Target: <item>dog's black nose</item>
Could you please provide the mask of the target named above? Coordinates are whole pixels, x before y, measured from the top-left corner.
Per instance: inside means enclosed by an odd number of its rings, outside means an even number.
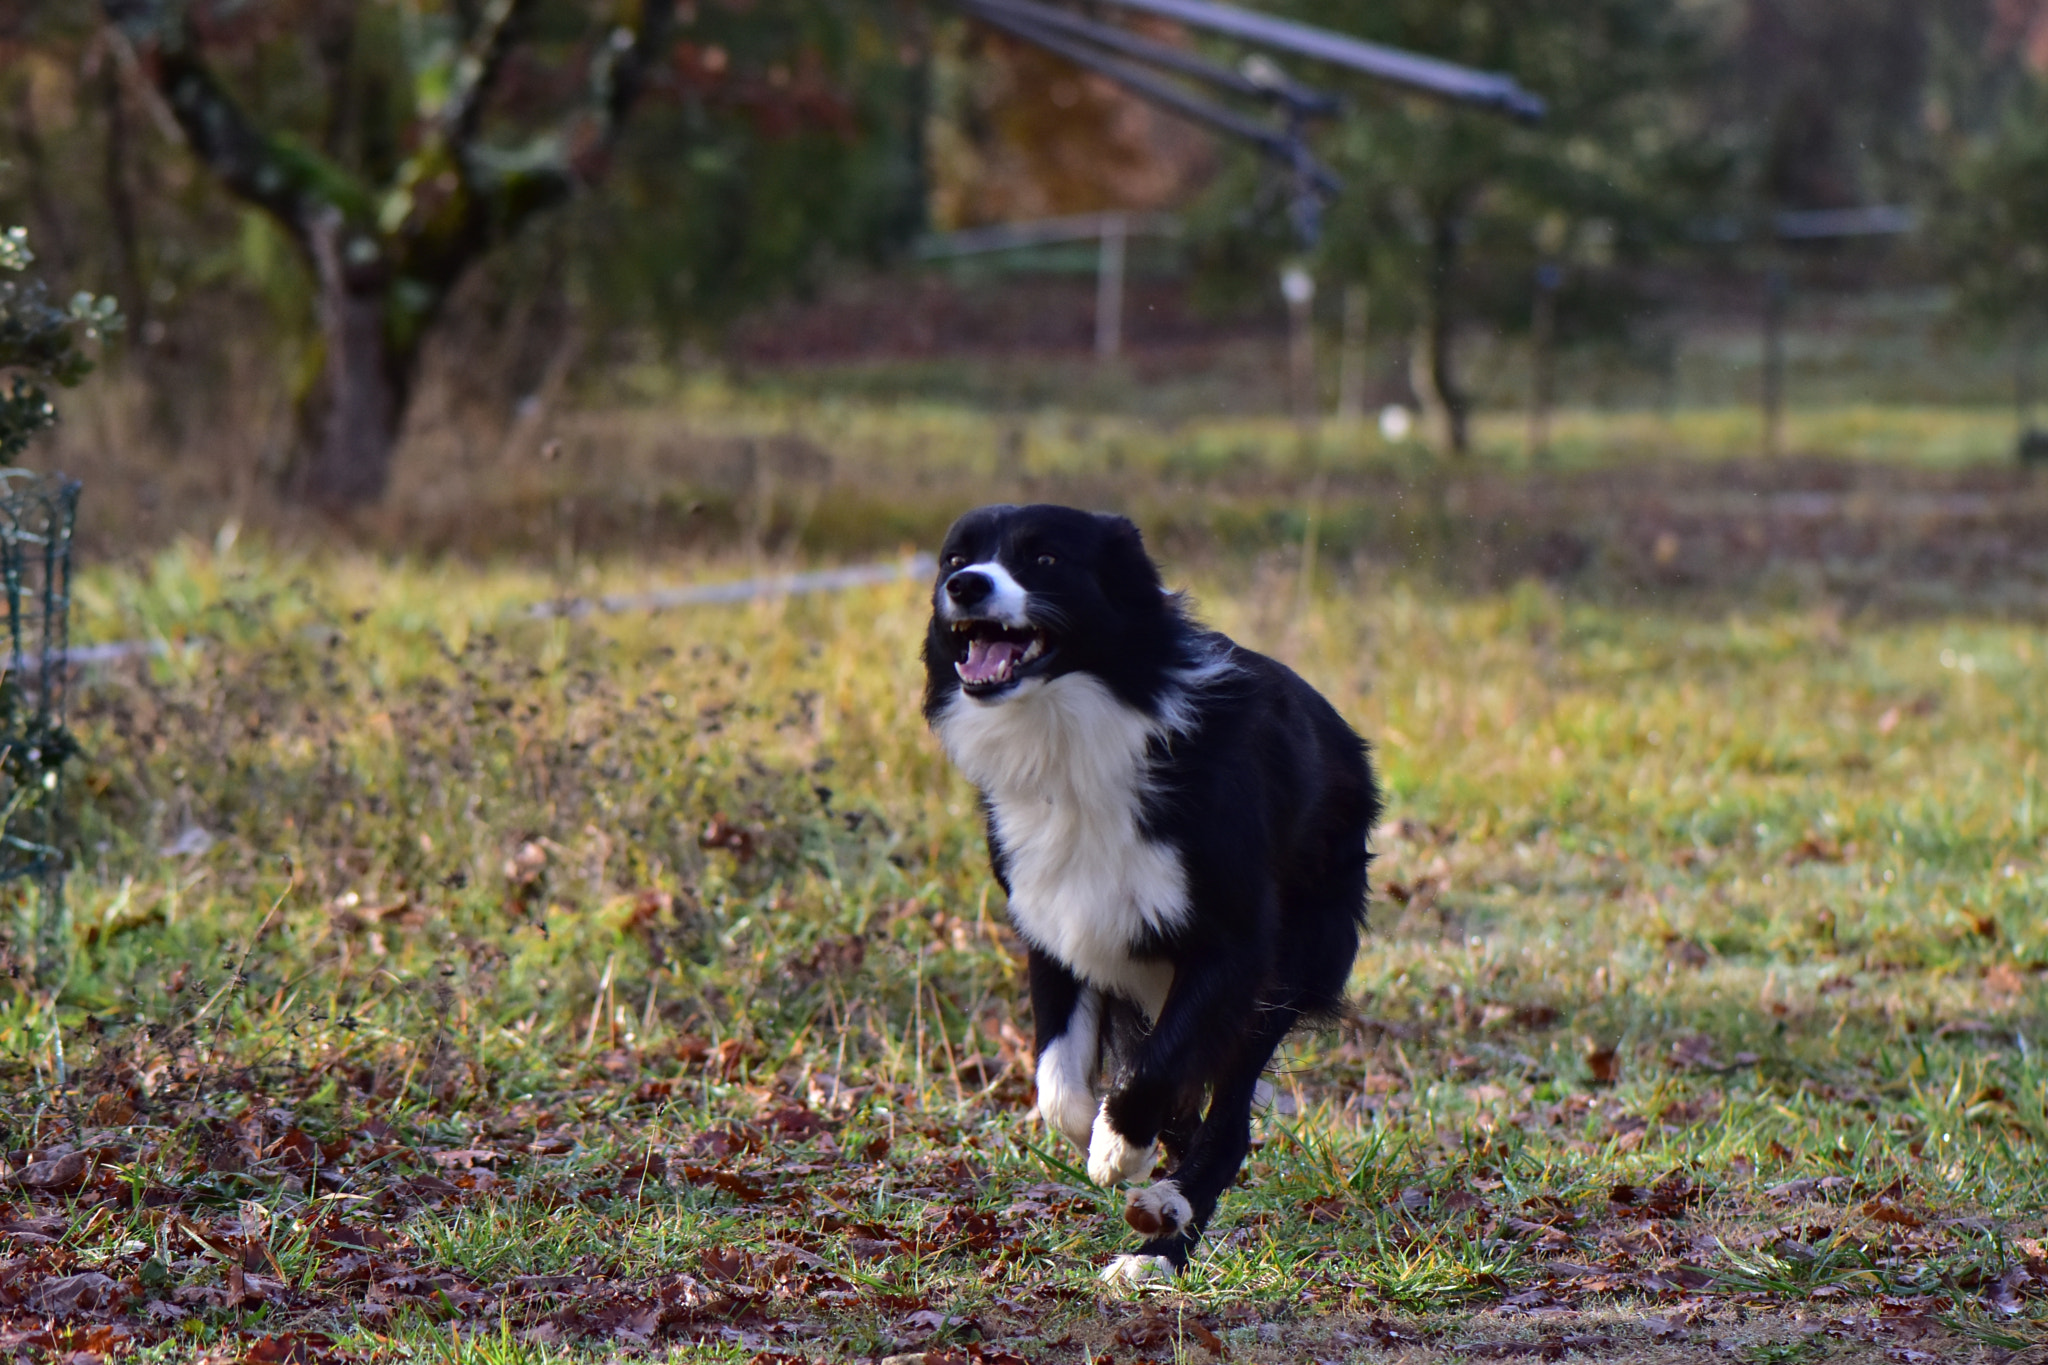
[[[986,573],[970,570],[963,570],[950,576],[945,583],[945,590],[949,598],[959,606],[970,607],[988,598],[994,590],[993,580]]]

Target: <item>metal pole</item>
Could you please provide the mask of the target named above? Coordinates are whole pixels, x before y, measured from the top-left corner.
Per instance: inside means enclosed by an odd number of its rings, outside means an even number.
[[[1775,458],[1783,452],[1784,356],[1783,335],[1789,284],[1785,268],[1774,265],[1767,271],[1763,342],[1762,397],[1765,455]]]
[[[1112,359],[1120,353],[1126,248],[1129,224],[1122,213],[1103,214],[1099,245],[1096,313],[1096,352],[1099,359]]]
[[[2048,432],[2035,427],[2036,403],[2034,361],[2040,335],[2038,318],[2024,318],[2017,324],[2014,340],[2014,397],[2017,432],[2016,455],[2023,468],[2048,465]]]
[[[1337,412],[1339,420],[1354,421],[1362,419],[1365,408],[1367,326],[1369,315],[1369,293],[1365,285],[1353,284],[1346,287],[1343,297]]]
[[[1554,403],[1555,376],[1554,349],[1557,292],[1561,284],[1562,272],[1556,264],[1544,263],[1535,272],[1535,293],[1532,321],[1532,385],[1529,421],[1529,453],[1532,461],[1539,461],[1547,457],[1550,416]]]
[[[2023,320],[2015,327],[2013,357],[2013,386],[2016,426],[2022,438],[2032,428],[2034,407],[2032,360],[2034,329],[2030,322]]]

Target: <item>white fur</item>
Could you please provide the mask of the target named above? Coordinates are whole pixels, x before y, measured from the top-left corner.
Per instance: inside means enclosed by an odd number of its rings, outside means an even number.
[[[1149,1215],[1149,1220],[1159,1229],[1148,1236],[1172,1236],[1193,1223],[1192,1207],[1175,1181],[1168,1178],[1145,1188],[1129,1191],[1126,1205],[1126,1219],[1135,1229],[1139,1225],[1131,1219],[1131,1212],[1136,1211]]]
[[[1191,733],[1199,723],[1198,704],[1203,690],[1234,672],[1235,668],[1229,657],[1230,642],[1218,635],[1207,635],[1198,646],[1196,658],[1190,665],[1173,670],[1170,676],[1174,684],[1159,700],[1159,728],[1163,733],[1174,735]]]
[[[939,593],[938,604],[941,618],[950,621],[963,616],[996,621],[1010,628],[1022,628],[1029,624],[1027,613],[1028,594],[1004,566],[993,559],[965,566],[949,575],[974,572],[987,576],[995,586],[988,598],[971,608],[961,608],[944,592]]]
[[[1146,931],[1171,932],[1189,914],[1185,870],[1175,849],[1146,837],[1139,828],[1141,798],[1148,775],[1147,743],[1172,727],[1120,701],[1101,680],[1082,672],[1026,684],[985,702],[957,692],[937,718],[935,730],[952,759],[988,799],[1011,890],[1010,913],[1022,935],[1088,983],[1134,1001],[1155,1020],[1173,981],[1170,965],[1134,959],[1130,948]]]
[[[1068,1020],[1065,1033],[1052,1041],[1040,1056],[1037,1069],[1037,1111],[1047,1126],[1067,1136],[1077,1147],[1087,1150],[1099,1101],[1094,1086],[1099,1049],[1100,995],[1094,988],[1084,987]]]
[[[1150,1256],[1134,1254],[1122,1254],[1113,1259],[1098,1276],[1101,1281],[1112,1289],[1127,1291],[1136,1289],[1147,1281],[1172,1281],[1175,1273],[1172,1262],[1164,1256]]]
[[[1111,1187],[1133,1179],[1151,1169],[1156,1158],[1157,1142],[1151,1143],[1141,1148],[1129,1142],[1108,1120],[1106,1100],[1095,1116],[1088,1146],[1087,1170],[1091,1180],[1104,1187]]]

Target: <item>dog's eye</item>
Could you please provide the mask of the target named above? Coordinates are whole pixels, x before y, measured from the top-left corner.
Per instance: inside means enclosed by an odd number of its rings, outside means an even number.
[[[1040,566],[1049,567],[1055,565],[1056,561],[1055,555],[1045,554],[1037,557],[1037,562]]]
[[[946,561],[947,567],[951,569],[959,569],[967,563],[965,555],[955,554],[948,557]]]

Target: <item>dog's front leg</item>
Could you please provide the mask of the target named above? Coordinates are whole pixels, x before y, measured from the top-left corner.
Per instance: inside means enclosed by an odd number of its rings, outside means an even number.
[[[1029,977],[1035,1028],[1037,1111],[1048,1127],[1062,1133],[1082,1149],[1087,1151],[1098,1109],[1095,1085],[1099,1069],[1102,998],[1097,990],[1080,982],[1061,963],[1033,947],[1029,953]]]
[[[1251,986],[1241,964],[1225,956],[1210,965],[1184,965],[1178,972],[1157,1021],[1139,1049],[1127,1073],[1103,1101],[1094,1118],[1089,1145],[1089,1176],[1099,1184],[1110,1186],[1139,1177],[1152,1168],[1160,1135],[1181,1096],[1198,1093],[1205,1078],[1201,1062],[1226,1045],[1233,1029],[1251,1013]]]

